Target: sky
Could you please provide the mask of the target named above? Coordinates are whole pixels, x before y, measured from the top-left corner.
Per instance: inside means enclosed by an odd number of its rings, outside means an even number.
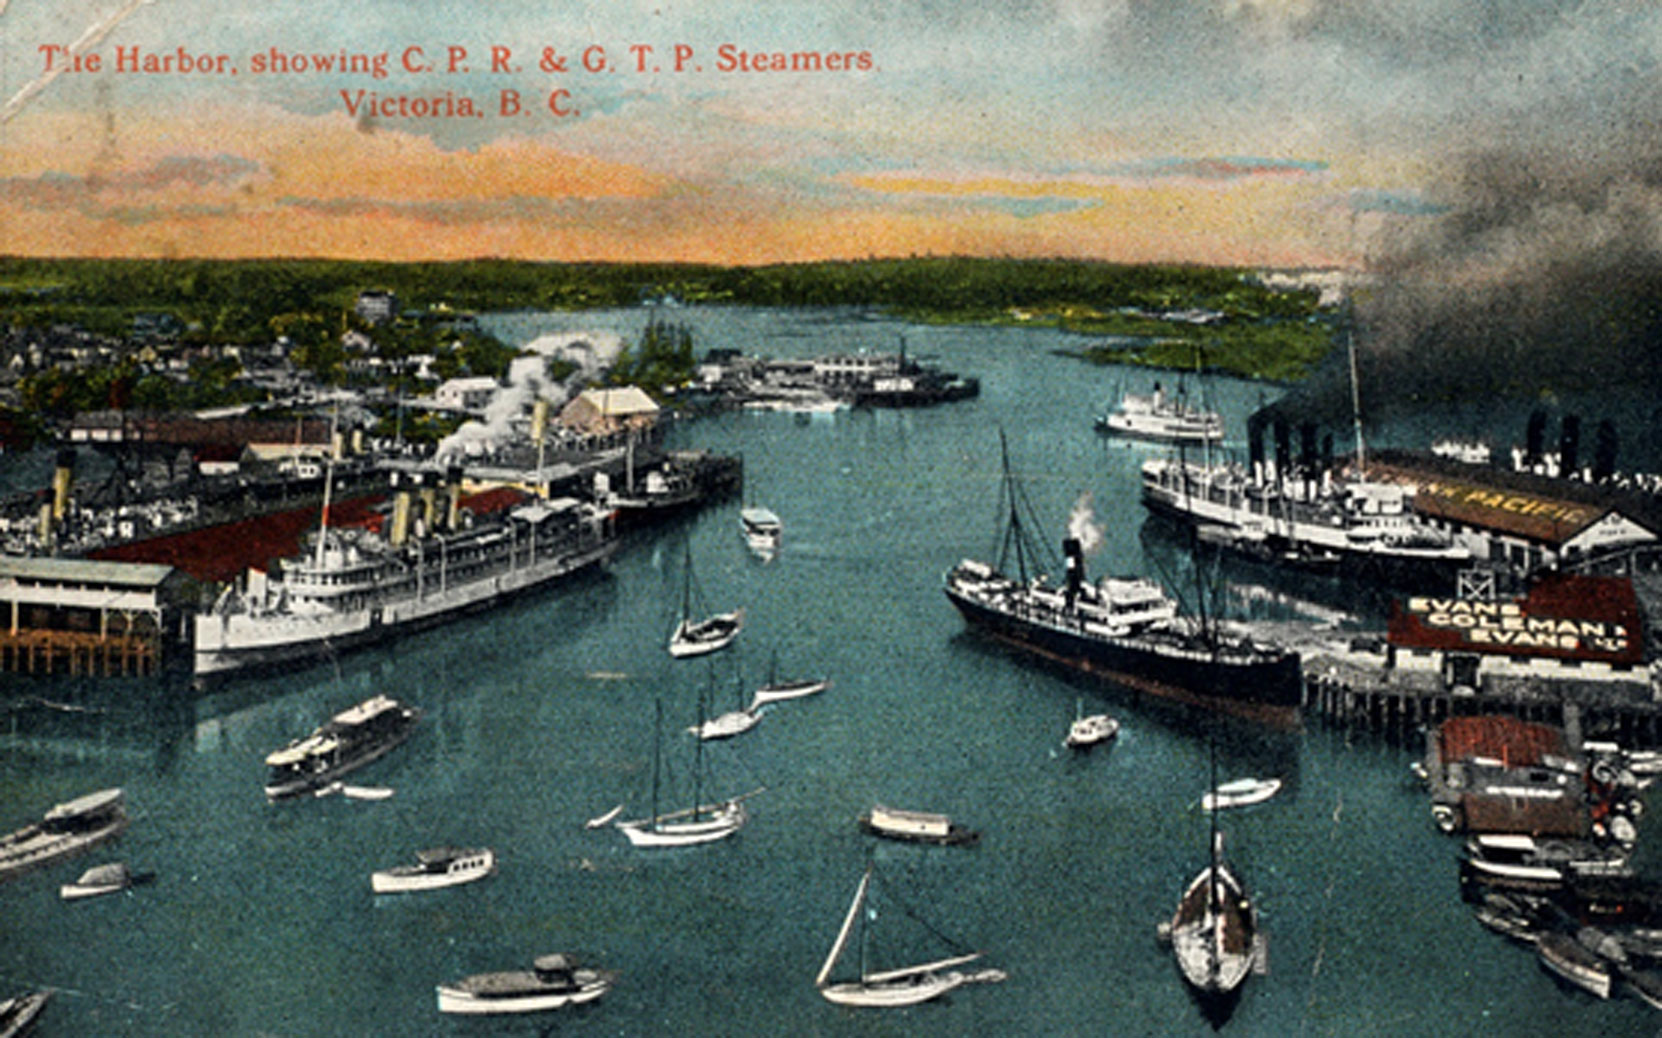
[[[1391,270],[1411,282],[1483,290],[1553,256],[1609,245],[1653,253],[1657,78],[1662,14],[1654,3],[1529,0],[930,0],[463,2],[456,0],[273,0],[254,6],[206,0],[0,0],[0,254],[68,256],[319,256],[382,259],[672,260],[735,264],[941,254]],[[754,57],[811,53],[833,69],[754,69]],[[1435,300],[1416,292],[1391,300],[1380,320],[1401,325]],[[352,71],[317,69],[318,58],[362,63]]]

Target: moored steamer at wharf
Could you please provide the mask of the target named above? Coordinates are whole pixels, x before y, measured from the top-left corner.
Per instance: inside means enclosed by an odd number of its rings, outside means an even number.
[[[1418,516],[1411,507],[1412,494],[1401,484],[1363,479],[1310,481],[1267,479],[1256,465],[1252,474],[1239,465],[1195,463],[1179,457],[1147,459],[1141,468],[1142,500],[1150,512],[1194,529],[1201,541],[1255,558],[1303,568],[1343,572],[1413,588],[1452,588],[1457,572],[1472,562],[1472,551]]]
[[[618,543],[611,512],[575,499],[533,500],[469,523],[462,523],[458,487],[453,484],[445,529],[412,537],[412,496],[407,488],[396,494],[390,532],[385,536],[368,529],[320,530],[312,553],[284,561],[275,580],[252,572],[244,589],[228,588],[212,609],[195,617],[195,672],[198,678],[320,656],[442,622],[599,564],[613,553]]]

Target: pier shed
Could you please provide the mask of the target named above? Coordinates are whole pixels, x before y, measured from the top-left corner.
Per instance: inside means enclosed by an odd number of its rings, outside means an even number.
[[[6,625],[0,631],[0,670],[17,673],[117,675],[146,675],[158,672],[170,647],[182,644],[190,578],[172,566],[63,558],[0,558],[0,613]]]
[[[1550,568],[1619,547],[1657,543],[1662,514],[1652,501],[1620,488],[1543,477],[1486,466],[1464,465],[1446,459],[1388,450],[1369,462],[1368,475],[1413,487],[1412,508],[1434,526],[1445,530],[1476,557],[1521,573]]]

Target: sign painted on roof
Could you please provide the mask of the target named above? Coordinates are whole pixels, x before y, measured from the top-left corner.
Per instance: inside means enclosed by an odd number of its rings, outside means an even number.
[[[1522,598],[1503,600],[1461,597],[1413,596],[1396,604],[1390,626],[1390,641],[1405,647],[1511,655],[1531,655],[1630,664],[1641,661],[1643,649],[1637,603],[1630,580],[1563,575],[1540,583]]]

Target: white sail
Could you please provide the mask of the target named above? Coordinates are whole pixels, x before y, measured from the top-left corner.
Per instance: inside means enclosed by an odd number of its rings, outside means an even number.
[[[870,883],[871,873],[869,868],[863,875],[855,895],[833,945],[815,980],[816,987],[824,988],[836,961],[845,949],[854,923],[863,904]]]

